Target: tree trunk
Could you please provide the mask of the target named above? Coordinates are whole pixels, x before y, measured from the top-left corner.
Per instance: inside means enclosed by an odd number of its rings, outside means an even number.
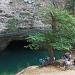
[[[54,57],[54,52],[52,46],[49,46],[48,51],[49,55],[49,59],[48,64],[52,65],[53,63],[54,65],[54,60],[55,62]]]
[[[52,13],[51,14],[52,22],[51,26],[52,24],[52,33],[54,34],[54,38],[56,35],[55,35],[57,32],[57,23],[56,19]],[[54,53],[53,48],[50,44],[48,50],[49,53],[50,61],[51,62],[55,61],[54,60]],[[53,42],[53,41],[52,40],[52,42]]]
[[[55,16],[51,13],[52,22],[51,26],[52,24],[52,29],[53,33],[56,33],[57,29],[57,22]]]
[[[48,51],[50,59],[51,58],[55,57],[54,56],[54,54],[52,46],[49,46]]]
[[[72,11],[72,14],[75,15],[75,11],[74,6],[75,8],[75,4],[74,0],[72,0],[72,9],[71,7]]]

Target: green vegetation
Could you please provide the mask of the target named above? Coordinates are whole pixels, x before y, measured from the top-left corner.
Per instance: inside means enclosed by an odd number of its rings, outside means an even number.
[[[75,0],[68,0],[67,3],[66,8],[71,14],[75,15]]]
[[[7,27],[9,32],[13,32],[17,30],[17,25],[16,27],[17,23],[17,22],[15,18],[10,18],[12,19],[9,19],[7,23]]]
[[[43,19],[45,19],[42,21],[46,24],[52,25],[51,26],[51,27],[48,33],[46,34],[40,34],[40,33],[35,35],[31,35],[27,38],[28,42],[30,42],[32,43],[27,46],[28,47],[32,48],[30,49],[35,49],[39,48],[41,44],[40,43],[41,41],[44,45],[44,47],[46,47],[48,49],[50,57],[53,57],[53,52],[54,54],[53,49],[60,50],[71,50],[72,48],[72,46],[75,42],[75,19],[72,15],[68,15],[70,14],[65,10],[63,9],[59,9],[53,6],[54,5],[50,5],[46,7],[43,7],[42,12],[41,14]]]

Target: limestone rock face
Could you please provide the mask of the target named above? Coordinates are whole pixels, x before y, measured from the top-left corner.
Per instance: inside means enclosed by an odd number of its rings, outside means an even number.
[[[49,0],[0,0],[0,32],[6,31],[8,28],[6,27],[7,25],[7,21],[12,18],[15,17],[17,20],[17,26],[16,27],[21,29],[24,28],[22,29],[26,28],[24,29],[29,28],[38,27],[42,27],[47,26],[43,24],[36,14],[37,10],[38,12],[39,6],[40,5],[45,5],[49,3],[51,1]],[[64,6],[64,0],[51,0],[52,2],[58,6],[58,5],[63,6]]]
[[[20,29],[25,28],[39,27],[44,25],[40,22],[42,21],[36,21],[35,15],[36,17],[35,13],[37,12],[38,8],[35,3],[35,1],[29,0],[0,0],[0,32],[2,32],[8,29],[6,28],[7,24],[7,21],[12,18],[15,17],[17,20],[17,28],[22,28]],[[38,27],[38,25],[37,22],[40,23]]]
[[[64,0],[0,0],[0,33],[5,34],[1,32],[6,32],[8,30],[7,25],[8,20],[12,19],[13,17],[17,20],[17,24],[16,25],[17,29],[25,29],[23,30],[27,29],[36,28],[42,28],[47,26],[43,24],[40,19],[37,15],[36,12],[37,14],[40,5],[43,6],[49,4],[50,1],[51,1],[55,4],[58,5],[63,6],[65,5],[60,5],[64,2],[61,3],[61,1],[65,1]],[[4,38],[0,38],[0,50],[5,48],[10,41],[11,37],[8,38],[7,36],[7,38],[3,37]]]

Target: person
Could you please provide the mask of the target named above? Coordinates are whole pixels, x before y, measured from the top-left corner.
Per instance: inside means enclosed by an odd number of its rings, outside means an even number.
[[[71,63],[70,60],[64,60],[64,66],[65,70],[69,68],[67,67],[70,67]]]
[[[47,66],[49,64],[48,60],[49,62],[49,57],[45,57],[47,58],[39,59],[40,65],[45,66]]]
[[[75,60],[74,58],[73,64],[75,67]]]
[[[40,64],[43,65],[44,65],[45,61],[44,59],[39,59]]]
[[[64,60],[63,64],[66,70],[71,64],[71,60],[70,62],[71,58],[71,52],[66,52],[63,57],[64,57]]]
[[[71,52],[65,52],[64,56],[63,54],[64,60],[69,60],[70,62],[71,58]]]
[[[56,57],[51,57],[53,58],[49,58],[48,63],[49,61],[49,65],[53,65],[54,64],[56,59],[54,58]]]

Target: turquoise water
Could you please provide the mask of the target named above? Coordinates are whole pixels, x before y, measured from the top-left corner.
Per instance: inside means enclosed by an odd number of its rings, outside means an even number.
[[[6,50],[0,53],[0,75],[7,74],[8,75],[8,73],[13,74],[14,72],[14,74],[18,72],[19,71],[20,71],[25,68],[29,66],[35,65],[39,65],[39,59],[44,57],[48,55],[47,52],[48,51],[41,51],[43,50],[38,51],[30,50],[31,49],[26,49],[23,47],[26,43],[22,41],[17,42],[19,41],[14,41],[16,42],[11,42],[9,46],[8,46]]]
[[[40,58],[44,58],[44,57],[48,56],[48,54],[47,50],[43,50],[42,52],[42,50],[36,51],[24,48],[25,47],[23,46],[28,44],[24,41],[15,41],[11,42],[8,46],[6,50],[5,48],[5,51],[1,52],[0,55],[0,75],[7,75],[5,74],[10,75],[10,74],[13,75],[11,74],[16,75],[14,74],[29,66],[35,65],[39,65],[39,60]],[[63,54],[62,53],[61,51],[55,51],[55,54],[56,58],[61,58],[59,57]]]

